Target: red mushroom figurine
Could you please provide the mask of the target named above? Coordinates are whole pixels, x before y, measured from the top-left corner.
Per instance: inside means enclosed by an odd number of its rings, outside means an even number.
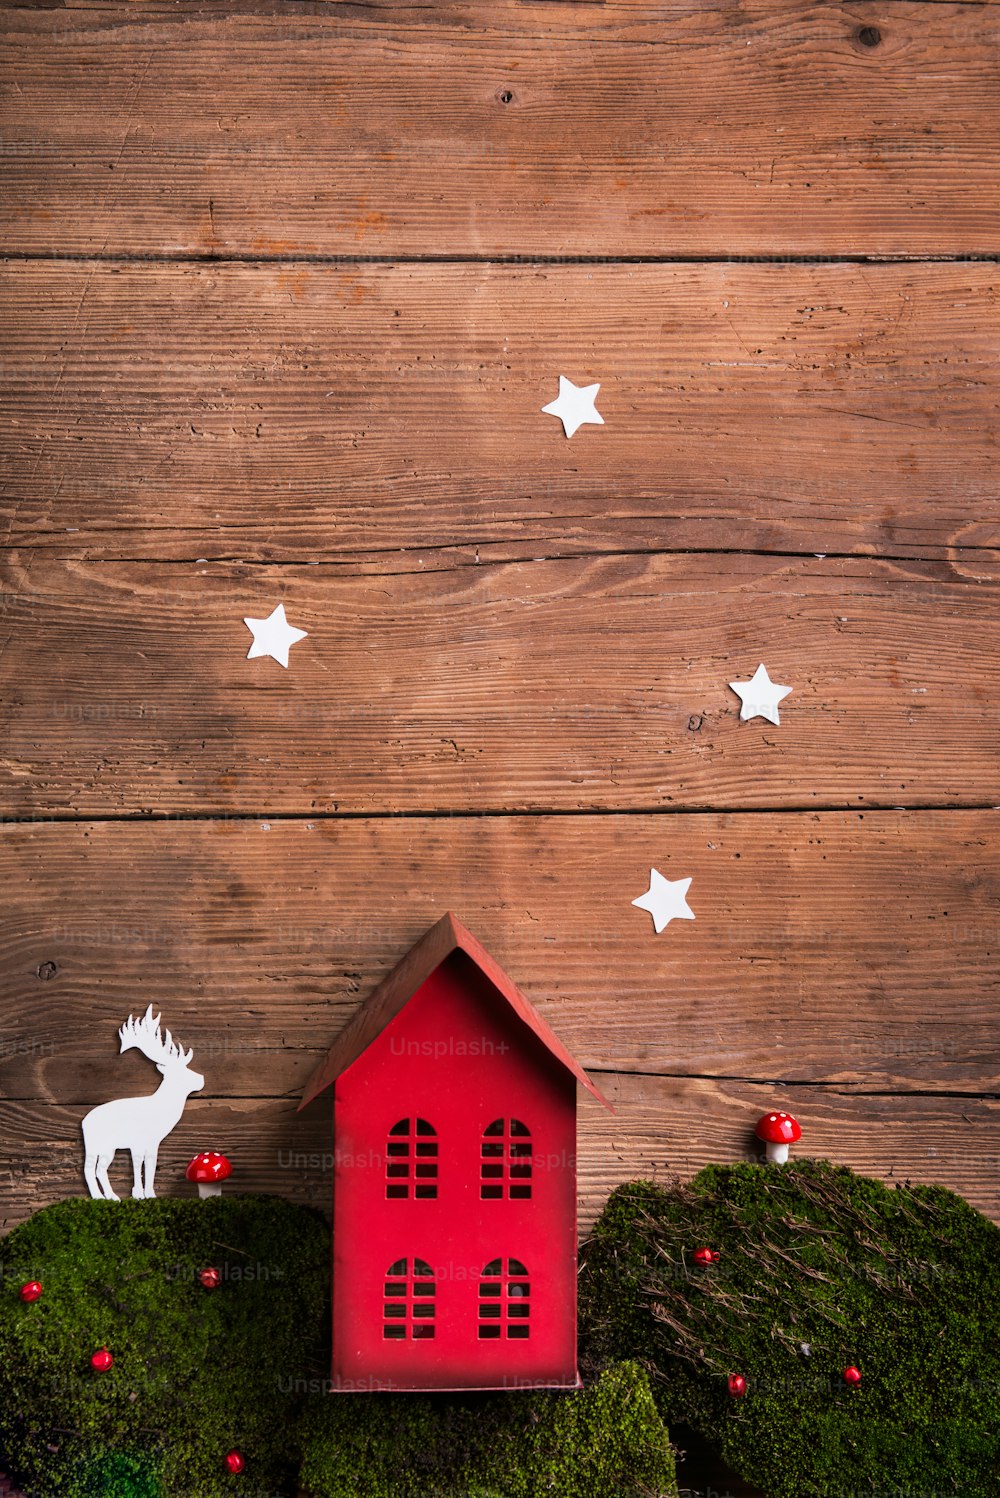
[[[700,1247],[694,1251],[694,1261],[700,1265],[708,1265],[718,1261],[721,1256],[719,1251],[706,1247]]]
[[[202,1269],[199,1273],[198,1278],[202,1286],[207,1289],[213,1289],[218,1287],[221,1281],[221,1275],[219,1270],[212,1266]]]
[[[793,1116],[783,1111],[773,1111],[762,1116],[756,1127],[756,1137],[766,1143],[766,1155],[769,1162],[783,1165],[788,1160],[789,1146],[801,1139],[801,1128]]]
[[[43,1287],[41,1282],[37,1281],[28,1281],[21,1286],[19,1292],[21,1300],[26,1303],[31,1303],[36,1301],[43,1295]]]
[[[205,1151],[195,1156],[187,1168],[186,1174],[187,1180],[197,1183],[200,1198],[221,1195],[223,1181],[231,1176],[232,1168],[228,1159],[220,1153],[212,1151]]]
[[[862,1378],[861,1371],[854,1365],[850,1365],[844,1370],[843,1377],[846,1384],[856,1387],[860,1385]]]
[[[745,1396],[747,1387],[745,1377],[740,1374],[728,1374],[727,1387],[730,1397],[737,1398],[741,1398]]]
[[[225,1456],[225,1465],[230,1473],[237,1474],[243,1471],[244,1467],[244,1460],[241,1454],[237,1450],[232,1450]]]

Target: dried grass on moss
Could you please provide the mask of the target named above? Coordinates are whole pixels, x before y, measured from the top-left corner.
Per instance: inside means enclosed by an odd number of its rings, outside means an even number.
[[[650,1370],[658,1404],[667,1422],[696,1428],[740,1474],[775,1498],[830,1498],[891,1493],[963,1494],[963,1498],[996,1498],[1000,1460],[1000,1230],[954,1194],[940,1188],[887,1186],[824,1162],[802,1161],[784,1166],[709,1167],[688,1186],[667,1190],[639,1181],[615,1190],[584,1249],[580,1286],[582,1351],[591,1370],[624,1357],[635,1357]],[[702,1245],[720,1250],[720,1262],[704,1270],[693,1263],[693,1250]],[[749,1391],[741,1401],[729,1397],[725,1381],[731,1371],[745,1375]],[[846,1386],[841,1373],[853,1363],[863,1371],[859,1389]]]

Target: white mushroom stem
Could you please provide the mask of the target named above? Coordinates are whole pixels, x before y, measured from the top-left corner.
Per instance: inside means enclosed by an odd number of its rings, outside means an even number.
[[[787,1162],[789,1154],[789,1144],[786,1142],[766,1142],[766,1156],[768,1161],[779,1165]]]
[[[222,1186],[221,1182],[198,1182],[198,1188],[199,1196],[202,1198],[213,1196],[218,1196],[222,1194]],[[787,1157],[787,1147],[785,1147],[785,1153]]]

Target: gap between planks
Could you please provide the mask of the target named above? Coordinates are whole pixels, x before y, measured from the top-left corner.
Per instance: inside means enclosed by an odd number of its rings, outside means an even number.
[[[952,813],[959,814],[1000,811],[1000,805],[990,802],[944,802],[880,803],[867,798],[861,806],[846,803],[729,807],[714,803],[680,805],[541,807],[517,808],[496,807],[483,809],[455,808],[380,810],[376,809],[280,811],[236,811],[214,810],[163,812],[141,810],[134,812],[0,814],[0,826],[49,824],[68,825],[142,824],[191,822],[204,824],[265,822],[270,823],[423,820],[471,820],[528,818],[717,816],[728,815],[764,817],[778,815],[853,815],[862,820],[866,813]]]
[[[878,1088],[851,1087],[841,1082],[778,1076],[697,1072],[659,1072],[597,1066],[587,1066],[587,1075],[648,1080],[656,1082],[675,1081],[682,1083],[729,1083],[749,1087],[798,1088],[848,1100],[861,1098],[907,1100],[990,1102],[1000,1101],[1000,1093],[990,1090],[938,1090],[916,1087]],[[210,1100],[221,1101],[228,1105],[242,1103],[263,1104],[268,1103],[285,1104],[299,1102],[300,1089],[278,1093],[228,1093],[210,1096]],[[24,1103],[57,1109],[94,1106],[90,1096],[60,1098],[58,1102],[38,1097],[36,1092],[20,1093],[8,1090],[4,1096],[7,1103]],[[259,1054],[283,1055],[288,1046],[259,1047]]]
[[[1000,263],[1000,253],[973,252],[957,253],[912,252],[853,254],[707,252],[700,254],[571,254],[546,255],[535,252],[457,253],[410,253],[386,254],[237,251],[105,251],[11,250],[2,252],[6,262],[28,262],[127,265],[147,263],[173,265],[279,265],[388,267],[398,265],[473,266],[655,266],[740,265],[745,264],[805,266],[959,264]]]
[[[335,569],[340,574],[366,575],[364,569],[376,565],[378,577],[409,576],[415,571],[454,571],[549,563],[637,557],[663,558],[711,556],[761,558],[799,562],[811,556],[822,561],[944,562],[939,547],[928,546],[926,556],[914,555],[915,550],[897,552],[879,550],[806,552],[756,547],[667,546],[594,548],[590,550],[537,552],[529,556],[480,556],[484,548],[506,545],[501,541],[478,541],[471,547],[454,545],[431,548],[415,545],[373,548],[368,552],[336,558],[283,558],[274,560],[224,553],[206,557],[159,557],[91,555],[87,552],[52,552],[52,560],[81,562],[91,565],[117,565],[190,566],[208,563],[274,570],[305,567]],[[974,542],[955,549],[948,562],[961,560],[964,554],[1000,559],[1000,549]],[[370,559],[400,557],[418,556],[421,565],[390,570]],[[0,556],[28,549],[22,545],[0,542]],[[423,568],[423,558],[430,556],[450,564],[439,568]],[[476,554],[472,560],[463,559],[471,548]]]

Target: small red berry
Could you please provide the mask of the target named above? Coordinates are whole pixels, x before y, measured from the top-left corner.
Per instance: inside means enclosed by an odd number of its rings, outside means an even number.
[[[700,1265],[707,1265],[718,1261],[721,1257],[720,1252],[707,1247],[701,1247],[696,1249],[693,1256],[696,1263]]]
[[[114,1362],[114,1358],[107,1348],[103,1347],[92,1354],[90,1361],[92,1367],[97,1371],[102,1372],[110,1370]]]
[[[213,1289],[218,1287],[221,1282],[221,1275],[219,1269],[209,1266],[200,1271],[198,1277],[201,1285],[207,1289]]]
[[[844,1370],[843,1377],[846,1384],[857,1387],[856,1386],[860,1385],[862,1378],[861,1372],[856,1366],[852,1365]]]
[[[228,1453],[225,1458],[225,1464],[228,1470],[233,1474],[237,1474],[243,1471],[244,1467],[244,1460],[241,1454],[237,1451],[233,1450]]]
[[[43,1295],[43,1287],[41,1282],[35,1281],[29,1281],[22,1285],[19,1292],[21,1300],[26,1303],[31,1303],[36,1301]]]
[[[746,1380],[744,1376],[740,1374],[729,1374],[727,1380],[728,1394],[734,1398],[741,1398],[746,1394],[747,1388]]]

